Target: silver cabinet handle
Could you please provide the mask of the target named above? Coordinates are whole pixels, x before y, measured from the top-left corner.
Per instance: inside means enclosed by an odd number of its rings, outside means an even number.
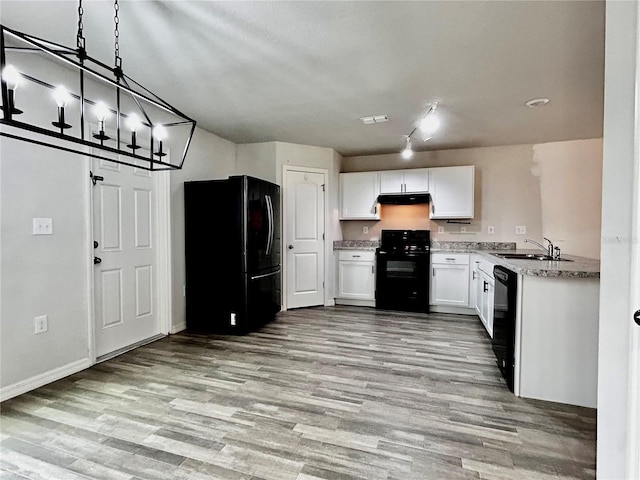
[[[371,269],[373,275],[374,273],[374,267],[372,264]]]
[[[446,260],[449,261],[455,261],[455,258],[453,258],[447,257]]]
[[[352,255],[352,258],[359,258],[362,256],[360,255]]]

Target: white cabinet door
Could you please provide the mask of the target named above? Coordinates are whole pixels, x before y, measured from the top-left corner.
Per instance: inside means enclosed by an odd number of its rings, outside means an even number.
[[[340,174],[340,197],[341,201],[340,216],[340,220],[373,219],[379,219],[379,215],[377,205],[377,199],[379,192],[378,172],[358,172],[354,173],[344,173]]]
[[[380,171],[380,194],[398,194],[404,192],[404,175],[402,170],[395,171]]]
[[[480,272],[477,293],[477,303],[476,310],[482,322],[490,337],[493,338],[493,322],[494,290],[495,281],[483,272]]]
[[[448,167],[434,168],[430,169],[430,186],[431,202],[430,219],[437,219],[474,218],[474,166],[461,166],[459,167]]]
[[[350,261],[340,260],[339,265],[338,282],[339,286],[338,291],[338,296],[342,298],[358,299],[363,300],[375,300],[375,276],[374,263],[366,261]]]
[[[380,176],[380,193],[383,194],[422,193],[429,193],[429,169],[410,169],[407,170],[383,171],[379,172]]]
[[[404,171],[404,193],[429,193],[429,169],[413,169]]]
[[[479,281],[479,274],[478,269],[479,261],[474,258],[476,257],[471,257],[470,262],[469,295],[469,308],[475,309],[477,304],[477,284]]]
[[[430,304],[435,305],[454,306],[467,307],[469,300],[469,254],[448,253],[440,252],[431,254],[432,267]]]

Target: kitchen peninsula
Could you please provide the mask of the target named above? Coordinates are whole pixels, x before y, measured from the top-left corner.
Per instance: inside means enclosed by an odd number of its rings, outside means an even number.
[[[488,342],[493,334],[493,291],[488,284],[493,281],[493,266],[500,265],[517,274],[515,341],[514,349],[515,365],[514,393],[519,396],[590,407],[596,407],[599,286],[599,260],[565,255],[566,261],[515,260],[498,257],[495,253],[534,253],[530,250],[516,250],[514,242],[431,242],[432,257],[444,254],[443,259],[451,259],[452,267],[462,272],[457,285],[447,284],[446,288],[456,291],[439,295],[452,304],[456,301],[465,303],[460,307],[434,304],[434,285],[431,289],[432,311],[469,314],[478,314],[487,330]],[[375,306],[375,251],[379,241],[346,240],[333,243],[338,265],[338,295],[336,303],[366,306]],[[432,282],[437,281],[438,263],[432,263]],[[483,306],[481,294],[491,296]],[[462,260],[467,265],[458,265]]]

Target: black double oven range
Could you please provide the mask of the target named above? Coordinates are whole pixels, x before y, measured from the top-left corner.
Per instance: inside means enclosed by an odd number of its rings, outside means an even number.
[[[425,312],[429,312],[430,246],[430,230],[382,230],[380,246],[376,251],[376,308],[395,310]]]

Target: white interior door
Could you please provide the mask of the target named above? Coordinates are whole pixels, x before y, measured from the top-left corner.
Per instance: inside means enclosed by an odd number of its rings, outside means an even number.
[[[287,270],[286,290],[287,308],[297,308],[324,304],[324,284],[325,216],[324,187],[326,183],[325,174],[316,172],[287,170],[285,181],[285,222],[286,226],[285,243]]]
[[[95,254],[94,269],[95,352],[98,360],[104,357],[145,341],[160,334],[160,327],[157,311],[156,277],[157,273],[155,252],[156,226],[155,218],[156,194],[150,171],[93,159],[93,174],[104,178],[93,186],[93,224]]]

